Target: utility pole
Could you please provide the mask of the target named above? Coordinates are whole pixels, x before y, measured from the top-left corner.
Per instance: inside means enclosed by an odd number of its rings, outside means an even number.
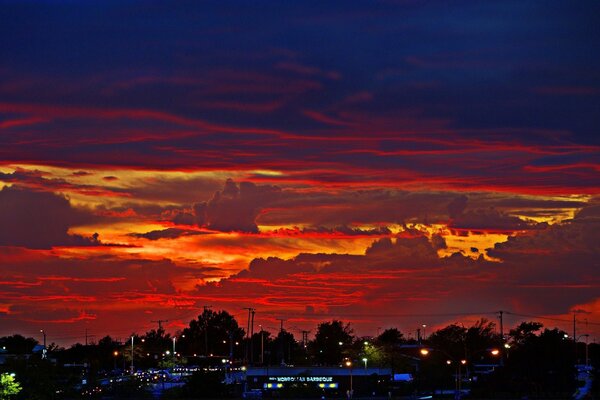
[[[281,354],[282,358],[281,363],[282,366],[285,365],[285,345],[283,342],[284,338],[283,334],[284,330],[283,325],[285,319],[281,318],[277,318],[278,321],[280,321],[280,342]]]
[[[504,343],[504,339],[503,322],[503,315],[504,311],[501,310],[497,313],[499,314],[500,330],[500,334],[502,342]]]
[[[303,347],[306,351],[308,339],[308,333],[310,333],[310,331],[303,330],[302,333],[302,339]]]
[[[575,353],[575,359],[574,363],[577,364],[577,345],[576,326],[576,311],[574,311],[573,314],[573,337]]]
[[[242,309],[248,310],[247,327],[246,332],[246,336],[244,356],[246,363],[249,359],[249,355],[250,349],[249,350],[250,342],[250,326],[251,314],[254,309],[251,307],[245,307]]]
[[[254,351],[253,347],[254,321],[255,313],[255,309],[252,309],[251,312],[251,324],[250,343],[250,362],[252,366],[254,362],[254,357],[253,355]]]
[[[158,325],[158,331],[163,331],[162,324],[162,323],[167,322],[169,322],[169,320],[164,320],[158,319],[160,320],[153,320],[149,322],[153,323],[157,323]]]
[[[212,306],[208,305],[204,305],[203,308],[204,327],[205,351],[205,357],[209,357],[208,348],[208,313],[210,309]]]
[[[283,332],[284,331],[283,324],[285,320],[286,322],[286,319],[278,318],[276,320],[280,321],[280,332]]]
[[[505,312],[501,310],[497,313],[499,314],[500,332],[501,343],[502,345],[501,352],[500,365],[503,366],[504,364],[504,354],[506,350],[505,346],[504,348],[505,342],[503,326],[503,313]]]

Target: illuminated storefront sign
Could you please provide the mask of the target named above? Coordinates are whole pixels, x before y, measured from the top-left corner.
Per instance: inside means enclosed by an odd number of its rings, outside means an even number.
[[[275,382],[313,382],[322,383],[333,382],[333,377],[329,376],[272,376],[268,377],[268,381]]]

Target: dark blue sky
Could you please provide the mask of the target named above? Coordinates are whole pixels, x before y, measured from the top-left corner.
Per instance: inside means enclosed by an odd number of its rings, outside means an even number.
[[[205,303],[221,307],[258,306],[269,324],[285,314],[308,326],[325,315],[342,318],[378,309],[389,315],[402,307],[426,314],[499,309],[570,319],[572,310],[587,309],[590,321],[600,321],[599,275],[600,113],[600,2],[594,1],[52,1],[0,1],[0,317],[5,317],[0,328],[39,331],[39,324],[51,324],[66,337],[81,334],[85,328],[141,330],[149,318],[174,320],[173,311],[192,314]],[[398,322],[362,319],[363,329]],[[413,326],[449,322],[412,320]],[[186,325],[182,316],[169,330]]]

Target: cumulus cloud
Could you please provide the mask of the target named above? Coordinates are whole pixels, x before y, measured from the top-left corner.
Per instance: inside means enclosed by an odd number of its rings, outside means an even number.
[[[72,235],[68,233],[69,228],[92,220],[91,215],[72,207],[68,199],[62,196],[47,192],[41,192],[14,186],[12,187],[4,187],[0,192],[0,238],[0,245],[7,246],[21,246],[31,248],[46,249],[55,246],[87,246],[100,244],[96,235],[90,238],[86,238],[78,235]]]
[[[254,233],[258,233],[258,227],[256,223],[256,219],[261,210],[277,199],[281,193],[281,189],[275,186],[265,185],[260,186],[250,182],[241,182],[239,185],[229,178],[225,183],[223,190],[216,192],[210,201],[194,204],[194,211],[198,225],[210,229],[227,232],[236,231]]]
[[[321,254],[301,254],[292,259],[271,258],[254,260],[247,269],[217,283],[198,286],[198,293],[235,301],[251,302],[265,310],[283,310],[288,313],[300,313],[308,307],[315,310],[318,319],[321,312],[340,316],[357,314],[372,315],[374,309],[383,314],[409,308],[412,313],[464,312],[507,309],[525,313],[558,314],[566,312],[575,304],[588,304],[598,298],[600,256],[598,222],[590,222],[591,214],[597,214],[591,209],[581,213],[586,221],[573,221],[514,237],[490,250],[490,255],[501,261],[485,260],[481,254],[476,260],[456,252],[450,257],[439,257],[437,251],[444,246],[443,238],[435,235],[429,238],[415,231],[406,236],[381,238],[373,242],[363,255]],[[472,247],[471,252],[480,253],[479,248]]]

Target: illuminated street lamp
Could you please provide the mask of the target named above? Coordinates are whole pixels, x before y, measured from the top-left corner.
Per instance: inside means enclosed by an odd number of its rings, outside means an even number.
[[[362,358],[362,360],[364,363],[365,369],[367,369],[367,364],[368,360],[365,356],[365,358]]]
[[[446,364],[450,366],[451,365],[456,364],[455,385],[455,398],[460,400],[461,396],[461,380],[462,382],[461,373],[461,366],[466,365],[468,360],[462,359],[458,360],[453,357],[445,351],[440,349],[433,349],[421,348],[419,353],[423,356],[428,356],[431,350],[439,351],[449,357],[446,361]],[[491,353],[495,355],[499,354],[500,353],[497,349],[495,354],[494,354],[494,350],[491,350]]]
[[[351,399],[352,399],[353,395],[353,378],[352,361],[348,359],[348,360],[345,361],[345,365],[350,368],[350,389],[348,398]]]

